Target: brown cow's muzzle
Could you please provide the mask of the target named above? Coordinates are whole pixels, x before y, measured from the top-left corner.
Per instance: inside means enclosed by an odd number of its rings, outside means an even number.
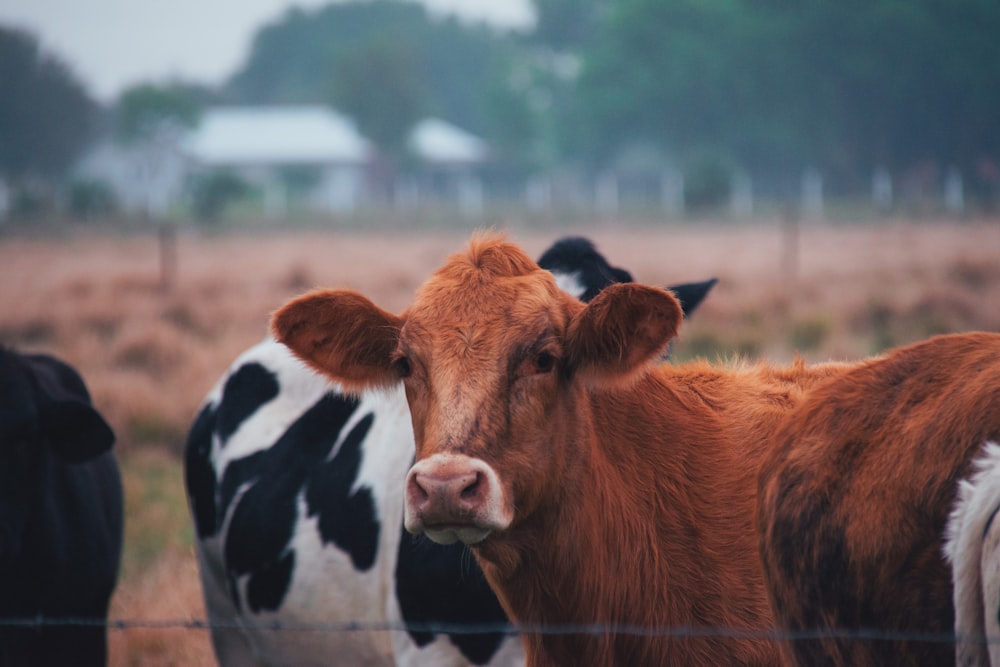
[[[407,530],[415,534],[424,533],[435,542],[448,545],[459,540],[467,544],[477,544],[494,531],[506,529],[511,524],[510,512],[506,511],[502,490],[498,476],[494,469],[482,460],[458,454],[436,454],[415,464],[406,477],[404,522]]]

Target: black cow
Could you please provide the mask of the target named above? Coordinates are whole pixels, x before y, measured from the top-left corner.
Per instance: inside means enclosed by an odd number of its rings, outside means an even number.
[[[0,346],[0,570],[0,665],[104,665],[107,659],[106,624],[109,602],[118,576],[123,532],[123,493],[117,464],[111,452],[115,434],[92,405],[85,383],[73,368],[52,356],[19,354]]]

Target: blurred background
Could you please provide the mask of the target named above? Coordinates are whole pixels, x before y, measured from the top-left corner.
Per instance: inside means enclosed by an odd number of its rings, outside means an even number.
[[[0,211],[9,220],[54,213],[81,218],[116,215],[215,222],[228,218],[356,220],[372,214],[405,216],[409,221],[508,214],[537,217],[582,214],[676,217],[709,213],[745,217],[792,204],[813,215],[866,216],[868,211],[974,215],[994,212],[1000,192],[1000,40],[1000,7],[990,0],[839,2],[709,0],[610,0],[396,1],[285,4],[280,0],[170,4],[102,0],[85,3],[13,0],[0,8]]]
[[[561,235],[585,234],[612,260],[647,284],[721,279],[679,336],[674,358],[854,359],[942,332],[1000,329],[1000,8],[996,0],[452,0],[343,2],[264,0],[7,0],[0,5],[0,344],[59,355],[79,368],[116,433],[126,486],[126,556],[111,616],[134,624],[110,630],[113,665],[212,665],[207,633],[183,622],[204,618],[179,457],[197,406],[237,355],[267,335],[268,316],[286,300],[314,286],[353,286],[393,312],[406,307],[417,285],[478,227],[502,228],[536,257]]]

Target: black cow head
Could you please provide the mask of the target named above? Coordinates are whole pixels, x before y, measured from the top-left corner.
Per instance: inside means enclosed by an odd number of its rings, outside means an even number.
[[[114,441],[113,431],[90,403],[90,397],[80,376],[67,364],[46,355],[22,355],[0,347],[0,558],[9,557],[20,550],[20,543],[25,524],[31,520],[41,499],[41,480],[43,471],[52,456],[71,463],[87,461],[110,449]]]
[[[542,254],[538,261],[539,266],[553,273],[559,278],[564,276],[575,278],[579,292],[573,295],[585,302],[589,302],[604,288],[614,283],[633,282],[633,277],[628,270],[611,265],[588,238],[581,237],[564,237],[556,242]],[[700,304],[717,282],[715,277],[704,281],[671,285],[667,287],[680,300],[685,317],[691,314]]]

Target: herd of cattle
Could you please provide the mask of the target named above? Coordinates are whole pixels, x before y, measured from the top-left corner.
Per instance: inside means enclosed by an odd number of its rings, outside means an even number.
[[[715,280],[660,288],[636,284],[625,270],[614,268],[583,238],[563,239],[536,261],[501,237],[480,234],[425,281],[403,314],[388,313],[354,290],[319,290],[295,299],[274,314],[271,338],[242,354],[209,394],[191,428],[183,463],[202,583],[216,657],[221,665],[773,665],[1000,665],[1000,467],[1000,333],[942,335],[861,362],[779,366],[748,362],[671,364],[664,358],[684,316],[698,306]],[[102,665],[107,659],[105,620],[120,564],[123,502],[111,430],[95,409],[80,374],[58,359],[0,348],[0,665]]]

